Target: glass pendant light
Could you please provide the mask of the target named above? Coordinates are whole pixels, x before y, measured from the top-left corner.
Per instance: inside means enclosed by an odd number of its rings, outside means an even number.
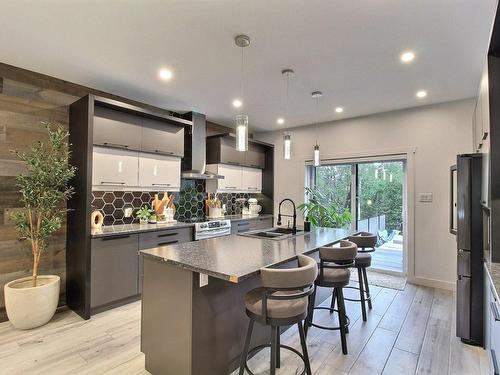
[[[248,126],[249,120],[247,114],[241,113],[236,116],[236,151],[248,151]],[[241,97],[243,101],[243,87],[244,60],[244,53],[243,55],[244,48],[250,46],[250,38],[245,35],[239,35],[235,37],[235,45],[241,48]]]
[[[282,76],[286,78],[286,84],[285,107],[285,123],[288,119],[288,107],[289,85],[289,79],[295,72],[291,69],[282,70]],[[285,132],[283,142],[283,156],[285,160],[291,160],[291,137],[289,132]]]
[[[316,101],[315,121],[316,125],[316,141],[314,147],[314,161],[313,165],[316,167],[320,166],[321,162],[320,157],[320,150],[318,142],[318,114],[319,100],[322,96],[322,93],[319,91],[314,91],[311,95]]]
[[[291,159],[291,137],[289,133],[285,133],[284,135],[283,144],[283,153],[284,159],[289,160]]]

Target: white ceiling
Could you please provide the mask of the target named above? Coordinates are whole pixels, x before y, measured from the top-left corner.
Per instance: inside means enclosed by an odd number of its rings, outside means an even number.
[[[209,119],[230,126],[236,113],[230,104],[239,94],[241,53],[232,40],[236,34],[245,33],[251,37],[253,43],[245,51],[245,110],[249,116],[251,130],[260,131],[309,124],[315,121],[314,102],[309,93],[317,89],[323,91],[318,117],[320,122],[474,96],[478,85],[494,15],[496,0],[377,0],[363,1],[341,0],[198,0],[157,1],[119,0],[54,0],[34,1],[2,0],[0,15],[0,61],[36,71],[165,108],[182,111],[193,110],[206,113]],[[284,81],[279,71],[291,67],[296,73],[291,81],[289,118],[286,125],[277,125],[276,120],[283,112]],[[413,64],[405,65],[399,61],[400,52],[410,49],[417,53]],[[158,69],[164,66],[173,70],[174,77],[169,83],[158,80]],[[417,100],[414,93],[425,88],[429,94],[424,100]],[[334,113],[336,105],[346,108],[342,115]]]

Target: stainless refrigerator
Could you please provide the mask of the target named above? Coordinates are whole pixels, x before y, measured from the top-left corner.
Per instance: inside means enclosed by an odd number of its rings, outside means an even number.
[[[481,154],[466,154],[457,156],[456,170],[452,167],[452,185],[451,192],[456,194],[456,201],[452,200],[451,215],[451,225],[452,233],[456,231],[457,249],[456,324],[456,334],[465,343],[483,346],[483,217],[481,201],[482,159]],[[457,186],[452,186],[454,180]]]

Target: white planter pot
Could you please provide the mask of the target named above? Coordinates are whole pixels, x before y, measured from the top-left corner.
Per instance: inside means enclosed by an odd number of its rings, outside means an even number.
[[[31,277],[27,277],[15,280],[8,283],[4,286],[5,304],[7,315],[11,323],[18,329],[29,329],[41,326],[50,321],[56,310],[58,303],[60,288],[60,277],[55,275],[43,275],[37,277],[37,287],[31,287]]]

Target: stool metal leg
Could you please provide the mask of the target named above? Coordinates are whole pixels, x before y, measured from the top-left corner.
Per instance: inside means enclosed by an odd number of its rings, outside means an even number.
[[[337,305],[342,304],[342,312],[343,310],[345,315],[346,313],[345,302],[345,300],[343,294],[343,290],[341,287],[340,289],[342,297],[341,299],[337,298]],[[344,314],[344,319],[345,333],[349,333],[349,327],[347,324],[347,322],[346,315],[345,316]],[[340,310],[340,305],[339,307],[339,312]]]
[[[277,336],[276,332],[277,332],[276,326],[271,326],[271,346],[270,371],[270,375],[274,375],[276,374],[276,370],[277,356],[276,357],[277,349]]]
[[[343,299],[343,293],[342,288],[337,288],[338,315],[340,328],[341,341],[342,351],[344,355],[348,354],[347,348],[346,335],[346,314],[345,305]]]
[[[308,323],[313,321],[314,309],[316,290],[317,286],[314,286],[314,288],[313,293],[309,296],[308,307],[308,313],[306,317],[306,319],[304,323],[304,333],[307,338],[307,334],[310,324]]]
[[[362,315],[363,321],[367,321],[366,308],[365,303],[365,299],[364,286],[363,281],[361,268],[357,268],[358,274],[358,279],[359,287],[362,312]]]
[[[253,329],[254,321],[255,320],[251,319],[250,320],[248,327],[243,351],[240,363],[239,375],[243,375],[245,370],[246,362],[246,361],[248,354],[251,338]]]
[[[333,288],[332,292],[332,296],[330,308],[333,310],[330,310],[330,314],[334,313],[333,312],[334,307],[335,309],[335,299],[336,297],[335,292],[335,288]]]
[[[276,338],[277,345],[276,350],[276,368],[280,368],[280,328],[279,326],[277,327]]]
[[[368,281],[367,277],[367,273],[366,268],[363,268],[362,270],[363,274],[364,282],[367,298],[368,305],[369,309],[372,309],[372,304]]]
[[[302,353],[303,353],[306,372],[307,375],[312,375],[308,353],[307,348],[306,339],[304,329],[302,325],[302,322],[297,322],[299,332],[302,349]]]

